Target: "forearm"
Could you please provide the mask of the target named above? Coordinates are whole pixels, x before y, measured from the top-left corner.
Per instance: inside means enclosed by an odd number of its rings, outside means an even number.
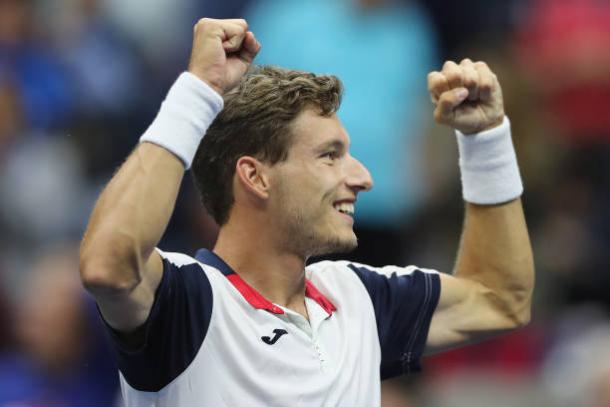
[[[86,285],[95,291],[106,293],[108,288],[112,291],[124,292],[133,289],[142,279],[145,264],[166,228],[173,210],[185,168],[189,168],[201,140],[211,122],[222,108],[223,98],[201,79],[189,73],[182,73],[172,86],[155,119],[141,138],[138,146],[113,178],[101,196],[94,210],[81,249],[81,274]],[[161,266],[158,262],[151,265],[158,276]]]
[[[475,281],[487,288],[492,303],[504,312],[506,316],[520,323],[528,322],[530,313],[531,297],[534,284],[534,270],[532,250],[520,198],[507,203],[499,205],[478,205],[467,203],[462,239],[456,264],[455,276]]]
[[[437,122],[447,124],[456,130],[462,186],[462,193],[466,206],[465,220],[454,275],[441,275],[441,295],[431,326],[427,344],[428,350],[432,351],[475,342],[519,327],[529,322],[534,278],[533,256],[520,199],[523,187],[510,132],[510,124],[504,113],[502,91],[496,76],[485,63],[464,59],[458,65],[451,61],[445,63],[441,72],[432,72],[429,76],[429,90],[436,103],[435,116]]]
[[[244,20],[222,20],[202,19],[194,26],[194,37],[189,72],[182,73],[171,87],[155,119],[140,139],[140,143],[108,184],[96,204],[81,246],[80,271],[84,285],[92,292],[105,319],[112,327],[123,332],[132,332],[147,320],[164,273],[162,257],[153,251],[164,233],[172,214],[185,169],[189,169],[205,133],[223,107],[222,92],[235,86],[247,70],[260,47]]]
[[[165,231],[173,210],[184,172],[183,163],[169,151],[150,143],[140,143],[112,179],[101,195],[94,209],[81,246],[81,270],[84,280],[128,290],[138,284],[141,279],[140,271]]]
[[[516,158],[511,139],[509,121],[505,118],[502,123],[476,135],[466,136],[458,132],[458,144],[460,152],[460,164],[464,199],[467,200],[463,234],[456,265],[456,276],[478,282],[482,285],[482,292],[490,307],[506,320],[515,322],[519,325],[528,320],[533,283],[533,261],[531,247],[520,198],[523,188]]]

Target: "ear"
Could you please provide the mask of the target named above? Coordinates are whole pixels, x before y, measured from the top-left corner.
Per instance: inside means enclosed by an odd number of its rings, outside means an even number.
[[[258,160],[249,156],[241,156],[236,163],[236,169],[237,181],[245,190],[261,199],[267,199],[269,195],[269,178],[266,170],[266,166]]]

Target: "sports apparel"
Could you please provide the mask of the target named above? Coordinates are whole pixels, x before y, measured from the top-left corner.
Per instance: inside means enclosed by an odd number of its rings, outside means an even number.
[[[217,254],[201,249],[194,258],[184,254],[159,252],[163,259],[164,272],[148,319],[143,327],[144,342],[139,348],[131,348],[122,341],[120,335],[108,327],[117,353],[122,391],[126,407],[161,406],[346,406],[375,406],[380,404],[380,379],[406,374],[418,370],[433,312],[440,296],[440,279],[436,271],[407,267],[389,266],[378,268],[342,261],[324,261],[307,266],[305,299],[309,320],[290,310],[270,302],[242,279]]]
[[[149,142],[162,147],[176,155],[183,163],[185,169],[189,169],[193,160],[201,140],[218,113],[222,110],[224,103],[223,98],[205,82],[189,72],[183,72],[171,87],[156,117],[149,127],[141,137],[139,142]]]
[[[511,136],[509,117],[504,116],[503,123],[495,128],[470,135],[466,135],[456,130],[460,158],[459,162],[461,173],[463,196],[465,201],[477,204],[496,204],[508,202],[519,197],[523,192],[523,187]]]

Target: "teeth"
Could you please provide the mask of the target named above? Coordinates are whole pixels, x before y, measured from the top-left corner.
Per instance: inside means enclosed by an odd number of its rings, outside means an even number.
[[[354,204],[352,203],[340,203],[334,205],[335,209],[343,213],[353,216],[354,212]]]

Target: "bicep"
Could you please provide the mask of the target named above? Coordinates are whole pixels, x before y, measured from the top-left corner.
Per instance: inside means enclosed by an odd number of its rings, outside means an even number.
[[[213,298],[211,284],[200,264],[188,256],[177,253],[165,253],[156,251],[147,264],[142,284],[137,286],[130,295],[118,299],[104,298],[100,307],[110,329],[108,331],[116,352],[119,369],[129,384],[137,390],[155,392],[160,390],[184,371],[194,359],[206,335],[212,314]]]
[[[128,291],[109,291],[96,293],[95,296],[100,312],[108,325],[117,331],[124,333],[129,333],[134,331],[145,323],[151,311],[155,298],[155,293],[161,281],[163,274],[163,261],[161,255],[154,249],[145,264],[144,268],[141,272],[141,281],[132,289]]]
[[[432,353],[479,341],[514,328],[514,323],[507,318],[501,304],[494,292],[478,282],[445,274],[440,274],[441,286],[441,292],[438,305],[433,315],[426,345],[426,353]]]

